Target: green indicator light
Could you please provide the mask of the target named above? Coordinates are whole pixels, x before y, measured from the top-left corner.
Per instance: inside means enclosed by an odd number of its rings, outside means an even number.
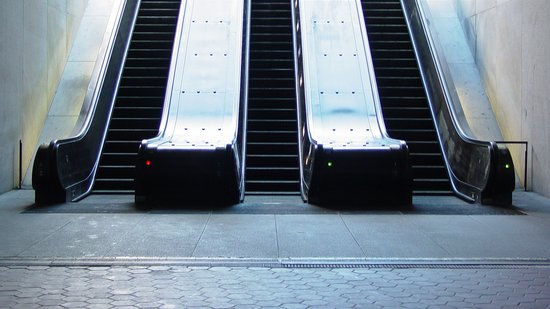
[[[329,161],[327,164],[328,167],[332,167],[333,164],[332,161]]]
[[[511,168],[510,167],[510,164],[506,164],[505,167],[507,169]]]

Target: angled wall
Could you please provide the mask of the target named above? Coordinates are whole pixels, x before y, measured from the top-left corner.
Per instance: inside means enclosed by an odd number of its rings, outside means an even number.
[[[24,173],[34,153],[36,144],[68,57],[70,49],[88,0],[1,0],[0,5],[0,146],[0,192],[5,192],[19,185],[19,140],[23,142],[22,160]]]
[[[456,7],[480,72],[489,98],[505,140],[524,140],[529,141],[528,188],[546,196],[550,196],[550,146],[548,136],[550,132],[550,61],[546,53],[550,48],[550,1],[546,0],[455,0]],[[510,146],[517,171],[524,183],[524,148],[520,146]]]

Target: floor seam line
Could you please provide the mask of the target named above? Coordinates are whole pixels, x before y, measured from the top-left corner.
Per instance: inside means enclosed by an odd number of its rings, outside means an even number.
[[[279,236],[277,220],[277,216],[275,213],[274,217],[275,225],[276,239],[277,257],[279,260],[280,258],[280,253],[279,240]]]
[[[350,229],[345,221],[342,216],[342,213],[339,212],[338,214],[342,222],[353,239],[361,251],[364,257],[366,258],[368,257],[365,251],[361,245],[360,245],[355,236]]]
[[[211,212],[210,210],[209,215],[199,237],[199,238],[196,243],[191,254],[192,257],[194,257],[199,244],[202,239],[206,229],[210,221],[212,214],[212,210]]]
[[[24,249],[17,253],[17,256],[20,256],[21,254],[35,246],[41,242],[49,238],[54,234],[61,230],[67,226],[71,223],[72,223],[74,219],[71,219],[60,227],[56,229],[41,239],[34,242],[30,245]]]

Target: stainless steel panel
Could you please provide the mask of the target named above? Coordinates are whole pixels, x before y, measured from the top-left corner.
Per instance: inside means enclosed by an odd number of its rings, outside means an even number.
[[[316,143],[332,148],[386,148],[392,145],[400,146],[400,141],[391,139],[386,134],[381,111],[364,22],[359,1],[353,0],[300,0],[301,39],[303,51],[304,80],[306,107],[310,136]]]
[[[161,148],[196,149],[222,147],[234,144],[238,126],[240,93],[244,0],[188,0],[185,5],[181,35],[177,41],[177,51],[172,59],[173,65],[171,73],[172,77],[167,93],[165,107],[161,128],[162,133],[155,143]]]

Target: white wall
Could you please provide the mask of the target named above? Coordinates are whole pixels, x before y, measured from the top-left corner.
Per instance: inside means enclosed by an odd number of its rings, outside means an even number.
[[[110,18],[115,17],[120,1],[114,0],[91,0],[87,6],[81,19],[81,25],[74,37],[74,41],[67,59],[64,70],[58,84],[57,89],[53,98],[39,137],[32,154],[36,154],[36,150],[40,144],[48,144],[55,139],[60,139],[72,136],[74,127],[78,120],[97,60],[103,59],[103,54],[99,55],[102,42],[110,37],[113,30],[114,21],[109,25]],[[32,188],[32,169],[34,161],[33,156],[28,165],[27,172],[23,171],[23,188]]]
[[[19,139],[23,142],[23,159],[24,173],[34,153],[36,143],[54,95],[83,13],[88,0],[1,0],[0,5],[0,146],[0,192],[4,192],[17,186],[19,179]]]
[[[528,188],[546,196],[550,196],[550,107],[550,61],[548,55],[550,48],[550,1],[546,0],[455,0],[456,6],[477,64],[480,70],[486,91],[500,126],[505,140],[524,140],[529,142]],[[523,178],[524,167],[523,148],[519,146],[510,146],[518,174]]]

